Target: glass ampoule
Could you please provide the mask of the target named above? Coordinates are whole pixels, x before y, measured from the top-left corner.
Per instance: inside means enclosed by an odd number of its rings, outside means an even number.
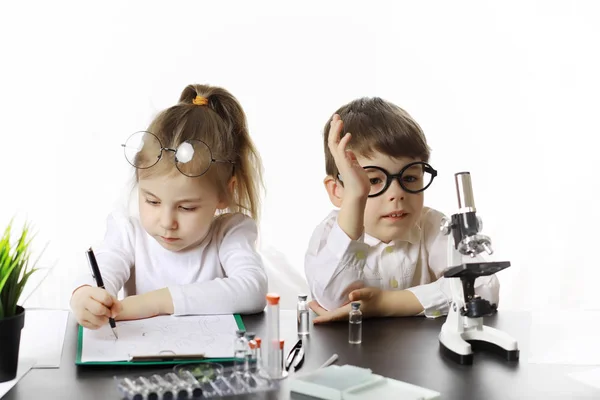
[[[297,331],[298,335],[309,335],[309,309],[307,301],[307,295],[299,295],[297,305]]]
[[[360,303],[356,302],[351,303],[351,310],[349,313],[349,344],[360,344],[362,341],[362,313],[360,310]]]

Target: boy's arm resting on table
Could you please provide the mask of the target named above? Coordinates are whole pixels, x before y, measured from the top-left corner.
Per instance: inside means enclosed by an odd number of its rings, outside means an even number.
[[[203,282],[168,287],[172,300],[173,314],[177,315],[196,314],[227,314],[236,313],[247,314],[260,312],[266,307],[266,296],[268,288],[267,277],[261,257],[256,250],[257,228],[255,221],[248,217],[241,214],[234,214],[221,217],[226,219],[220,233],[219,257],[221,265],[203,267],[221,268],[225,271],[226,277]]]
[[[374,317],[400,317],[417,315],[423,308],[413,293],[407,290],[383,290],[373,287],[366,287],[361,289],[353,290],[349,295],[349,300],[353,302],[357,301],[361,303],[361,309],[365,318]],[[343,320],[347,320],[350,309],[350,305],[348,304],[333,310],[328,311],[321,307],[316,301],[311,301],[310,308],[319,315],[312,320],[316,324],[333,321]]]
[[[315,229],[309,243],[305,256],[305,272],[309,288],[314,299],[326,310],[333,310],[349,302],[348,297],[350,291],[363,286],[362,278],[369,246],[362,242],[362,236],[353,241],[342,229],[337,221],[337,216],[335,212]]]
[[[431,283],[418,286],[406,289],[414,293],[414,294],[423,307],[425,316],[433,318],[445,315],[448,313],[450,303],[452,302],[452,296],[451,285],[453,279],[460,281],[460,278],[448,278],[443,277],[443,271],[441,271],[439,279]],[[474,287],[476,296],[477,294],[482,298],[487,300],[492,304],[499,305],[499,281],[495,274],[488,276],[483,276],[476,278]],[[483,260],[479,258],[475,258],[474,260]]]
[[[118,293],[130,276],[133,263],[133,256],[134,238],[135,234],[133,225],[127,216],[119,213],[113,213],[107,219],[107,226],[105,235],[103,240],[98,246],[93,248],[94,253],[100,270],[105,288],[108,293],[116,297]],[[85,285],[96,286],[96,282],[92,275],[88,262],[85,256],[85,250],[82,250],[80,260],[87,265],[84,269],[88,272],[76,277],[72,292]]]
[[[414,316],[423,311],[423,307],[417,297],[410,290],[386,290],[382,292],[381,304],[377,312],[376,316],[387,317],[399,317]]]

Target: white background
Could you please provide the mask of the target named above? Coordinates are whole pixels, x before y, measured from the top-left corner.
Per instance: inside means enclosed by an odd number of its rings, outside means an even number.
[[[2,2],[0,6],[0,227],[16,215],[18,221],[30,220],[38,233],[34,243],[38,251],[48,242],[39,266],[55,268],[28,301],[29,306],[67,307],[73,273],[86,273],[83,251],[103,237],[106,215],[129,197],[132,173],[120,146],[129,133],[145,128],[157,111],[174,104],[188,83],[205,83],[227,87],[240,101],[248,115],[251,132],[264,161],[267,192],[263,208],[261,251],[267,264],[272,289],[282,292],[285,307],[293,307],[295,294],[304,290],[303,255],[312,230],[332,209],[321,183],[324,175],[321,129],[336,108],[360,96],[380,96],[405,108],[422,126],[433,150],[431,162],[440,174],[426,194],[426,204],[449,214],[456,210],[453,173],[463,170],[471,171],[477,208],[499,258],[511,261],[512,267],[500,273],[501,308],[598,307],[597,227],[600,223],[597,167],[600,99],[600,6],[595,2],[374,2],[229,2]]]

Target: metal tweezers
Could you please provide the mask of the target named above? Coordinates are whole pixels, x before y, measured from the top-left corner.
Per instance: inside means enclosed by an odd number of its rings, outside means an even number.
[[[293,365],[295,371],[301,367],[304,360],[304,354],[305,354],[301,338],[293,347],[289,353],[286,359],[285,368],[286,371],[289,371],[290,367]]]

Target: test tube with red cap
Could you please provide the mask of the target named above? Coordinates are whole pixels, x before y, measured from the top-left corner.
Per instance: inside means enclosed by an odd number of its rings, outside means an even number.
[[[261,346],[262,340],[259,336],[255,338],[256,346],[256,357],[257,369],[263,369],[263,364],[262,358],[263,360],[263,355]]]
[[[278,359],[277,366],[277,370],[276,372],[277,376],[281,376],[283,374],[283,370],[284,354],[284,340],[280,340],[279,343]]]
[[[279,303],[280,299],[279,295],[275,293],[270,293],[266,295],[267,303],[267,324],[266,341],[264,350],[266,353],[267,360],[266,367],[268,374],[273,377],[277,377],[278,363],[278,359],[280,351],[279,346],[280,348],[280,317],[279,313],[280,307]],[[281,370],[278,374],[281,375]]]

